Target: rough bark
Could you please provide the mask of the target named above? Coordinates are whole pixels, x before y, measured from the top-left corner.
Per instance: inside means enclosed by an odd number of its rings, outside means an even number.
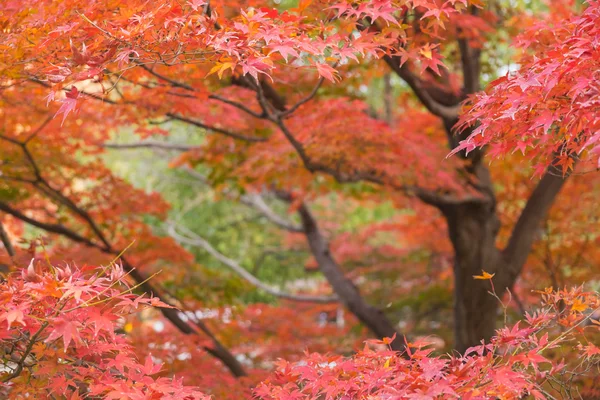
[[[442,211],[447,219],[449,235],[455,252],[454,269],[455,300],[454,311],[455,349],[462,352],[469,347],[477,344],[483,339],[488,340],[493,336],[495,328],[498,308],[498,301],[489,292],[491,288],[489,281],[475,280],[473,275],[480,275],[482,270],[500,275],[502,270],[502,260],[501,255],[495,245],[496,238],[499,227],[499,222],[492,203],[478,204],[471,204],[467,203],[450,207]],[[494,285],[498,278],[494,277]]]
[[[449,235],[455,254],[454,268],[455,290],[455,349],[462,352],[468,348],[479,344],[482,339],[487,341],[494,335],[498,316],[499,302],[490,292],[492,288],[489,280],[477,280],[472,277],[481,274],[482,270],[494,274],[493,281],[495,293],[499,297],[506,295],[507,291],[512,289],[521,272],[537,236],[537,232],[561,189],[568,177],[556,176],[551,169],[534,189],[514,228],[506,250],[500,251],[495,244],[500,224],[495,208],[495,202],[492,198],[488,203],[468,203],[443,207],[442,211],[447,220]]]

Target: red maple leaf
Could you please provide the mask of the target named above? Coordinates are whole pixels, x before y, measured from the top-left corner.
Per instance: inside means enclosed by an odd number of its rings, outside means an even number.
[[[61,126],[63,125],[65,120],[69,113],[75,110],[77,103],[77,99],[79,95],[78,89],[74,85],[70,91],[66,93],[66,97],[59,102],[63,103],[55,115],[55,117],[62,113],[63,117],[61,124]]]

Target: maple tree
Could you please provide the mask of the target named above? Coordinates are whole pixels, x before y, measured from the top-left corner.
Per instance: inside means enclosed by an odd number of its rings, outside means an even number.
[[[551,8],[534,13],[500,2],[454,0],[391,1],[303,0],[296,2],[172,0],[156,2],[114,0],[84,4],[73,1],[3,1],[0,22],[3,40],[0,46],[2,171],[0,189],[3,231],[23,233],[23,223],[53,235],[48,257],[102,266],[117,255],[139,290],[159,296],[166,306],[159,310],[169,322],[169,335],[185,334],[178,345],[162,347],[171,369],[196,381],[203,379],[177,361],[175,354],[188,353],[205,361],[205,354],[218,358],[235,377],[262,375],[240,362],[240,337],[255,337],[243,323],[224,324],[193,317],[191,311],[210,303],[202,282],[191,284],[187,275],[200,273],[193,257],[199,249],[264,294],[281,299],[281,309],[257,308],[276,338],[284,343],[287,328],[268,319],[288,309],[286,301],[304,303],[307,341],[326,353],[310,315],[331,312],[332,304],[341,303],[373,336],[393,338],[390,349],[408,352],[402,335],[413,335],[396,324],[406,316],[396,309],[382,310],[387,303],[428,291],[453,291],[453,347],[461,352],[492,339],[506,296],[520,308],[537,300],[527,292],[544,280],[555,287],[579,283],[592,276],[595,234],[597,177],[579,174],[597,165],[599,3],[553,2]],[[169,165],[194,180],[194,187],[210,188],[216,196],[243,203],[287,234],[267,232],[276,246],[309,251],[307,270],[318,269],[328,284],[298,291],[278,289],[193,230],[185,219],[168,214],[173,202],[117,176],[103,158],[107,149],[127,148],[179,152]],[[282,357],[294,360],[303,352],[257,336],[255,345],[272,349],[266,357],[254,355],[252,366]],[[468,360],[430,358],[427,352],[396,364],[422,375],[421,357],[436,366],[440,379],[452,379],[445,365]],[[522,385],[507,389],[503,379],[495,380],[492,392],[517,396],[539,389],[535,380],[518,375]],[[483,87],[511,55],[500,50],[516,43],[521,50],[514,57],[521,68]],[[355,211],[378,209],[392,203],[386,219],[347,226]],[[330,332],[330,350],[351,347],[359,340],[346,330]],[[356,355],[357,367],[385,374],[380,353],[372,364],[369,352]],[[161,348],[160,339],[131,331],[139,355],[152,346]],[[12,265],[32,255],[1,235]],[[494,358],[483,353],[469,361],[485,371],[496,365]],[[174,140],[181,129],[190,129],[198,140],[181,143]],[[251,307],[235,315],[241,320],[255,318]],[[139,141],[123,143],[124,131],[129,129]],[[267,384],[261,394],[274,397],[279,389]],[[223,379],[224,393],[239,383]],[[472,386],[447,386],[454,394]],[[289,372],[294,386],[302,381],[298,374]],[[576,194],[556,201],[560,191]],[[146,279],[162,269],[169,271],[150,280]],[[505,361],[512,366],[518,364],[516,356]],[[173,294],[171,287],[188,289]],[[442,298],[437,308],[448,308]],[[323,361],[314,356],[311,366]]]

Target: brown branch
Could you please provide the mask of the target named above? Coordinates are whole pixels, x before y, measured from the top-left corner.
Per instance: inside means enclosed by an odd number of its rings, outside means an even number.
[[[324,78],[321,77],[318,81],[317,83],[310,93],[305,97],[299,101],[286,111],[280,112],[280,116],[283,117],[289,116],[291,114],[295,112],[298,108],[307,103],[315,97],[319,89],[322,85],[324,82]]]
[[[461,61],[463,74],[464,88],[464,95],[469,95],[479,91],[480,90],[479,75],[480,64],[479,59],[481,53],[480,51],[469,46],[466,39],[459,39],[458,41],[461,54]]]
[[[189,91],[196,91],[193,87],[185,83],[177,81],[168,77],[157,72],[152,68],[151,68],[146,65],[141,63],[137,63],[137,65],[152,75],[163,81],[168,82],[171,86],[182,88]]]
[[[334,168],[312,160],[308,155],[302,143],[298,141],[285,124],[281,117],[274,117],[273,121],[276,123],[286,138],[294,148],[301,159],[306,169],[311,173],[322,172],[332,176],[340,183],[350,183],[362,181],[382,185],[388,185],[397,190],[405,192],[406,194],[415,196],[425,203],[440,208],[448,205],[459,204],[463,204],[468,202],[475,203],[480,203],[486,200],[480,197],[468,196],[462,199],[451,195],[437,193],[414,185],[403,185],[395,184],[374,173],[366,172],[358,172],[351,174],[344,174]]]
[[[305,204],[301,204],[298,210],[309,246],[320,270],[326,278],[344,305],[379,338],[396,336],[391,344],[391,348],[397,351],[403,351],[405,346],[402,338],[382,311],[368,304],[360,294],[356,286],[344,274],[331,253],[327,242],[320,230],[315,219]],[[290,201],[291,197],[286,194],[281,194],[282,199]]]
[[[84,219],[95,235],[103,244],[99,245],[62,225],[42,222],[29,217],[5,203],[0,202],[0,210],[10,214],[25,222],[49,232],[58,234],[85,245],[96,248],[108,254],[120,255],[120,251],[115,250],[95,222],[87,212],[76,205],[73,201],[51,186],[42,176],[40,170],[27,147],[27,143],[22,143],[10,138],[2,137],[12,143],[21,146],[34,170],[36,180],[32,185],[59,201],[77,215]],[[203,347],[212,354],[218,354],[220,359],[230,370],[234,376],[243,376],[247,374],[241,365],[229,351],[212,335],[214,348]],[[125,257],[121,256],[121,260],[124,268],[146,293],[152,293],[168,304],[162,297],[159,291],[150,284],[143,275],[138,272],[133,265],[129,263]],[[184,334],[196,333],[179,315],[175,309],[167,308],[160,308],[161,313],[179,329]]]
[[[190,124],[201,128],[228,136],[238,140],[241,140],[251,142],[264,142],[268,140],[267,138],[246,136],[241,134],[236,133],[220,128],[212,126],[207,125],[199,121],[176,114],[172,113],[166,113],[167,116],[176,120]]]
[[[216,94],[212,94],[208,96],[209,99],[213,99],[235,107],[254,117],[258,119],[263,119],[267,116],[263,113],[258,113],[254,111],[242,104],[238,102],[228,99]]]
[[[260,80],[259,86],[252,78],[247,75],[243,76],[235,76],[231,78],[231,82],[233,85],[250,89],[255,92],[261,91],[264,95],[265,99],[267,99],[274,109],[281,112],[285,112],[287,109],[286,100],[267,82]]]
[[[30,354],[34,346],[42,332],[46,329],[49,324],[48,322],[43,322],[38,330],[34,334],[30,339],[28,344],[23,353],[20,359],[17,363],[17,365],[13,372],[3,378],[1,382],[5,383],[19,376],[23,369],[27,358]]]
[[[397,75],[407,83],[420,101],[431,113],[447,121],[452,121],[457,119],[461,108],[460,104],[453,106],[446,106],[436,101],[430,94],[425,87],[423,82],[411,71],[405,62],[402,66],[399,57],[386,55],[383,59]]]
[[[382,58],[396,74],[408,84],[421,103],[433,114],[441,118],[445,121],[455,121],[458,117],[461,108],[460,104],[446,105],[439,101],[431,95],[430,91],[425,87],[425,83],[410,70],[407,63],[402,64],[400,56],[386,55]],[[358,25],[358,30],[364,30],[370,28],[381,30],[381,28],[368,17]]]
[[[78,243],[84,244],[90,247],[96,248],[105,251],[104,247],[95,243],[89,239],[84,237],[60,224],[47,223],[30,218],[23,213],[13,208],[6,203],[0,201],[0,210],[20,220],[45,231],[63,236]]]
[[[134,104],[133,102],[125,100],[117,102],[106,97],[98,95],[93,93],[89,93],[81,90],[80,94],[102,102],[114,105],[121,104]],[[29,78],[29,82],[30,81],[45,87],[48,88],[53,88],[50,84],[34,77]],[[68,92],[68,88],[63,88],[63,91]]]
[[[466,38],[460,38],[462,30],[458,27],[457,32],[459,37],[458,41],[461,57],[464,87],[464,95],[470,95],[480,90],[480,84],[479,80],[480,72],[480,60],[481,50],[471,47]],[[477,7],[473,6],[471,8],[471,14],[477,17],[478,11]]]
[[[2,242],[6,251],[11,258],[15,256],[15,251],[2,222],[0,220],[0,239]]]
[[[536,238],[536,233],[551,207],[560,191],[568,178],[569,174],[563,176],[561,171],[556,166],[550,166],[530,196],[513,230],[507,245],[503,252],[503,254],[509,265],[514,279],[519,275],[527,259]]]
[[[41,171],[29,149],[28,150],[27,142],[22,142],[0,135],[0,138],[7,140],[21,147],[21,148],[33,170],[36,180],[32,185],[44,193],[58,201],[70,209],[86,221],[88,225],[109,251],[111,250],[109,242],[102,233],[100,229],[87,212],[79,207],[70,199],[58,190],[53,188],[47,180],[42,176]]]

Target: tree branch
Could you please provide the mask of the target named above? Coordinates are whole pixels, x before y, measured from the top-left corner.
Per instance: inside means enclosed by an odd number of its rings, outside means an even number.
[[[396,337],[391,344],[391,348],[397,351],[403,351],[405,347],[403,340],[397,332],[393,325],[387,318],[382,311],[368,304],[360,294],[356,286],[345,275],[331,254],[328,243],[320,231],[316,221],[305,204],[301,204],[298,210],[310,249],[320,269],[344,305],[379,338],[390,337]],[[283,194],[282,199],[290,201],[291,196]]]
[[[481,51],[470,46],[467,39],[460,37],[462,29],[458,28],[457,32],[459,36],[458,42],[461,55],[461,59],[464,85],[464,95],[470,95],[480,90],[480,84],[479,80],[480,72],[480,59]],[[475,17],[478,13],[477,7],[471,6],[471,14]]]
[[[265,202],[262,196],[254,194],[249,194],[241,197],[241,202],[246,205],[250,206],[258,211],[267,219],[279,227],[285,230],[292,232],[303,232],[302,226],[296,225],[274,212]]]
[[[282,118],[278,116],[273,119],[286,138],[294,148],[308,171],[312,173],[318,172],[322,172],[332,176],[340,183],[350,183],[362,181],[382,185],[388,185],[396,190],[404,192],[408,195],[414,195],[425,203],[439,208],[449,205],[463,204],[469,202],[476,203],[485,202],[484,198],[469,196],[461,199],[451,195],[443,194],[434,192],[415,185],[404,185],[395,183],[374,173],[368,172],[356,172],[352,174],[345,174],[335,169],[321,163],[313,161],[308,155],[302,143],[298,141],[285,124]]]
[[[11,258],[15,256],[15,251],[2,222],[0,220],[0,239],[2,242],[6,251]]]
[[[286,100],[267,82],[263,80],[260,80],[258,85],[249,75],[245,75],[240,77],[233,76],[230,82],[234,85],[245,88],[250,89],[256,92],[260,91],[264,93],[264,96],[277,111],[284,112],[287,110]]]
[[[233,100],[228,99],[216,94],[212,94],[207,97],[210,99],[218,100],[219,101],[237,108],[254,117],[258,119],[265,119],[265,113],[259,113],[254,111],[242,104]]]
[[[45,231],[63,236],[74,241],[75,242],[83,244],[87,246],[99,249],[103,251],[106,249],[102,246],[95,243],[89,239],[84,237],[62,225],[42,222],[29,217],[5,203],[0,201],[0,210],[20,220]]]
[[[155,71],[151,68],[146,65],[141,63],[137,63],[137,65],[152,75],[159,79],[169,83],[172,87],[178,87],[190,91],[197,91],[193,87],[185,83],[177,81],[159,73]]]
[[[555,200],[558,194],[564,185],[569,175],[563,176],[561,171],[556,166],[550,166],[532,193],[523,209],[517,222],[514,227],[506,248],[503,250],[503,254],[510,268],[514,279],[519,275],[527,259],[537,235],[536,232]]]
[[[30,339],[26,347],[23,352],[21,357],[12,373],[6,376],[2,380],[2,382],[5,383],[19,376],[24,368],[24,365],[38,339],[41,334],[47,327],[49,324],[47,321],[42,323],[40,327],[33,335]]]
[[[415,75],[411,72],[406,63],[401,66],[399,57],[386,55],[384,56],[384,60],[398,76],[404,80],[411,88],[422,104],[433,114],[445,120],[450,121],[457,119],[461,108],[460,104],[453,106],[446,106],[438,102],[432,97],[424,86],[422,81]]]
[[[216,259],[229,268],[239,276],[256,287],[276,297],[288,300],[304,302],[321,303],[337,303],[339,299],[335,296],[321,296],[299,295],[292,294],[280,291],[272,287],[265,284],[249,272],[235,261],[227,257],[218,251],[204,239],[198,235],[180,226],[179,229],[185,229],[187,237],[178,233],[174,225],[171,222],[168,226],[168,234],[181,243],[200,247]]]
[[[148,141],[137,142],[131,143],[111,143],[113,142],[103,143],[101,146],[105,148],[116,149],[132,149],[147,148],[168,150],[181,151],[183,152],[198,148],[198,146],[189,145],[181,144],[175,144],[148,140]]]
[[[177,114],[171,113],[166,113],[167,116],[176,120],[190,124],[204,129],[222,134],[231,137],[235,139],[240,140],[251,142],[264,142],[268,140],[267,138],[246,136],[241,134],[236,133],[220,128],[207,125],[199,121],[182,116]]]
[[[317,83],[310,93],[304,98],[299,101],[290,108],[287,110],[280,113],[281,117],[285,117],[291,114],[297,110],[298,108],[307,103],[314,98],[320,88],[324,82],[324,78],[321,77],[318,81]]]

